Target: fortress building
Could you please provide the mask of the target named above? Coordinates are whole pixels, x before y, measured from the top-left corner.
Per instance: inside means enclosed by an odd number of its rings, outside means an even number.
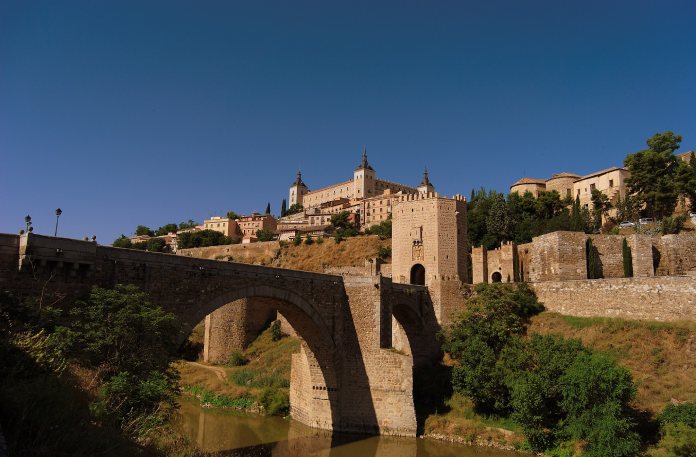
[[[384,180],[377,178],[374,168],[369,164],[365,147],[363,147],[361,162],[354,171],[352,179],[326,187],[311,191],[302,179],[302,173],[298,171],[296,178],[289,189],[289,206],[296,205],[303,205],[303,213],[285,217],[279,221],[283,227],[285,223],[297,224],[300,220],[305,220],[308,226],[328,223],[331,215],[344,211],[355,214],[360,226],[364,228],[377,224],[388,219],[395,201],[404,195],[431,194],[435,192],[435,188],[429,178],[426,168],[420,186],[415,187]]]

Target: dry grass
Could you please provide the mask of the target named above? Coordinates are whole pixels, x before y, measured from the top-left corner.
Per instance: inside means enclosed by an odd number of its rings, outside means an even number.
[[[320,244],[316,243],[309,245],[302,244],[295,246],[290,243],[282,247],[278,259],[274,262],[274,266],[285,268],[308,271],[321,272],[328,267],[364,266],[365,259],[375,257],[380,247],[391,247],[391,239],[381,240],[376,235],[353,237],[346,239],[337,245],[331,237]]]
[[[609,353],[622,365],[630,370],[638,388],[635,407],[658,414],[671,399],[682,401],[696,401],[696,322],[676,322],[666,323],[604,318],[581,318],[546,312],[533,318],[529,331],[545,334],[558,334],[568,338],[577,338],[589,347]]]

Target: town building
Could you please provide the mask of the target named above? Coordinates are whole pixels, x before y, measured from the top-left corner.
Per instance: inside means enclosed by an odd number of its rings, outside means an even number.
[[[239,227],[238,222],[234,219],[228,217],[214,216],[209,219],[204,220],[203,229],[216,231],[232,238],[239,238],[242,234]]]

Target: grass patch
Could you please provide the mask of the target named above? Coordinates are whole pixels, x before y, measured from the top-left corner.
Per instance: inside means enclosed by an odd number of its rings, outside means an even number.
[[[232,408],[245,410],[251,408],[256,400],[253,396],[244,395],[234,398],[224,394],[217,394],[208,390],[203,387],[194,385],[192,386],[185,386],[183,390],[188,394],[198,399],[202,406],[221,408]]]

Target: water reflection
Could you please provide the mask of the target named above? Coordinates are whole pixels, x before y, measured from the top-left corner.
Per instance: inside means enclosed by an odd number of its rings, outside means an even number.
[[[436,457],[515,457],[521,454],[490,449],[455,445],[430,440],[396,437],[368,437],[360,435],[338,434],[311,428],[297,422],[280,418],[245,414],[232,411],[209,410],[187,401],[182,401],[180,412],[180,423],[187,436],[196,442],[201,450],[220,453],[218,455],[234,457],[303,457],[307,456],[328,457]]]

